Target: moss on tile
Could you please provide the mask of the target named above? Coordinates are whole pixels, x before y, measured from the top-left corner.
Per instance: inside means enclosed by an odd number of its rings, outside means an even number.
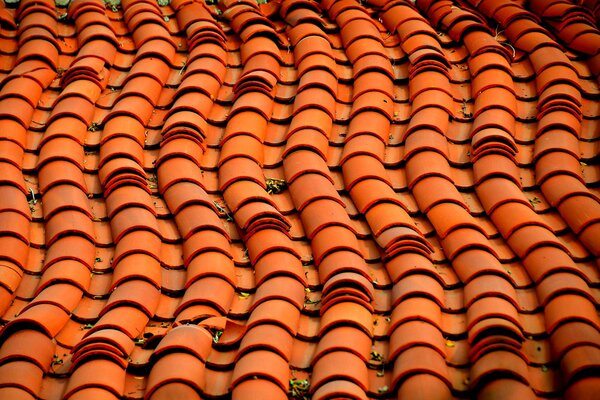
[[[110,8],[113,12],[117,12],[118,10],[121,6],[121,1],[119,0],[104,0],[104,3],[106,8]]]
[[[307,379],[302,379],[292,378],[289,382],[289,390],[288,394],[291,399],[298,400],[305,400],[309,399],[309,392],[310,384]]]
[[[277,194],[281,192],[287,188],[287,184],[284,179],[270,178],[266,178],[267,193],[272,194]]]

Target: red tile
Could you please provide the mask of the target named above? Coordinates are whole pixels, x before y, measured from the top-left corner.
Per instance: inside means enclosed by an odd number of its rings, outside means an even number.
[[[587,398],[593,393],[599,338],[597,256],[600,252],[596,153],[598,104],[595,7],[561,2],[419,1],[413,4],[345,1],[271,3],[173,1],[169,6],[127,1],[114,7],[86,0],[70,3],[68,10],[50,1],[22,1],[18,7],[0,10],[3,29],[0,96],[0,270],[0,360],[5,371],[0,397],[59,399],[141,397],[324,398],[467,398],[497,396],[531,398]]]

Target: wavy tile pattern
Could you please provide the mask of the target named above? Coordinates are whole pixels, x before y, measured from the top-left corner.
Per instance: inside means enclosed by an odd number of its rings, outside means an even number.
[[[5,1],[0,14],[0,399],[487,399],[594,399],[600,382],[600,0],[322,0],[170,0]]]

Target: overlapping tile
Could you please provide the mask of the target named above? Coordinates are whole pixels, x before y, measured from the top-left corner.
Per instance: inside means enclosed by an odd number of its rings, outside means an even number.
[[[598,381],[600,216],[598,158],[600,4],[596,1],[337,1],[123,1],[73,0],[68,4],[23,0],[0,8],[0,314],[0,398],[234,398],[355,399],[380,398],[593,398]]]

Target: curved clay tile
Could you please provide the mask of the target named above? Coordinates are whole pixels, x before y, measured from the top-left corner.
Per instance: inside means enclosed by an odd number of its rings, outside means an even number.
[[[598,181],[600,42],[598,1],[418,0],[267,0],[75,1],[25,0],[0,6],[0,374],[0,398],[21,399],[340,399],[594,398],[598,382],[600,336],[599,301],[600,209]]]

